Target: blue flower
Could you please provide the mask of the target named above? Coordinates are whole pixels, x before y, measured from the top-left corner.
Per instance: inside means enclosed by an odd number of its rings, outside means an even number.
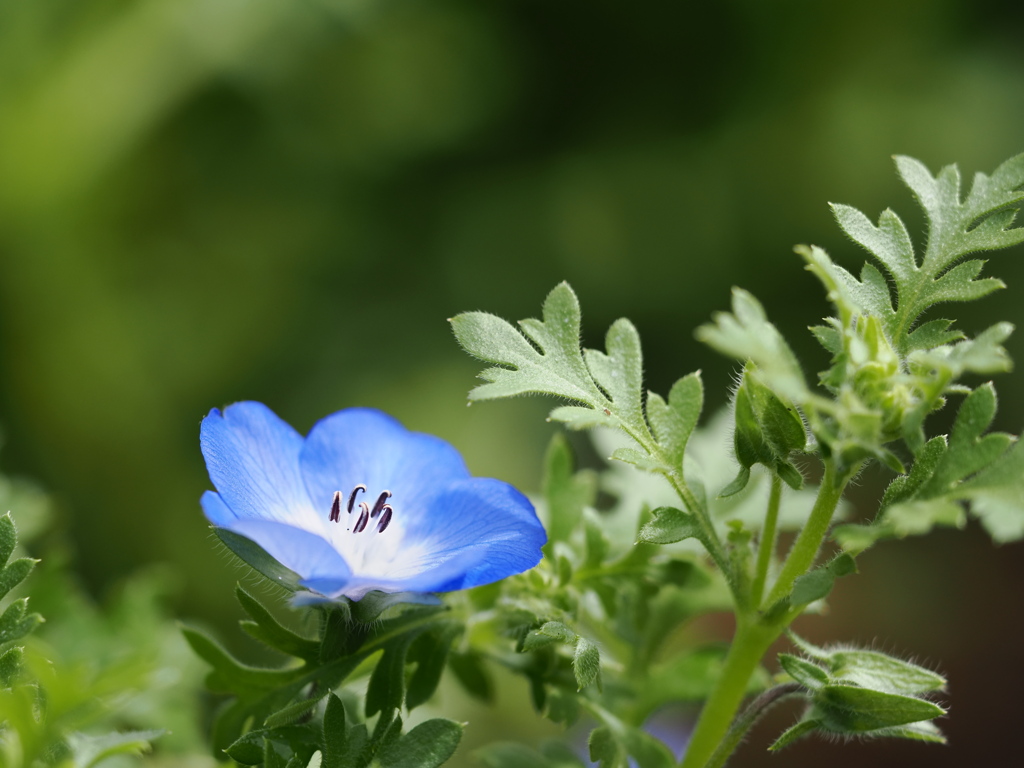
[[[201,424],[201,445],[211,479],[218,492],[207,491],[200,500],[209,523],[251,541],[298,577],[297,585],[325,598],[361,599],[368,592],[444,592],[486,584],[529,569],[539,562],[546,535],[528,498],[508,484],[495,479],[471,477],[458,451],[438,437],[409,431],[392,417],[373,409],[351,408],[319,420],[305,439],[260,402],[240,402],[223,410],[213,409]]]

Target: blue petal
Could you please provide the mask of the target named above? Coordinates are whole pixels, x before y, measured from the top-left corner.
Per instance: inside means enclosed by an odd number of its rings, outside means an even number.
[[[449,591],[490,583],[534,567],[541,560],[541,548],[548,538],[529,500],[509,484],[490,478],[472,478],[454,482],[432,498],[426,513],[406,521],[406,541],[415,542],[426,552],[422,572],[403,581],[405,589],[415,591]]]
[[[227,506],[219,494],[212,491],[205,491],[200,500],[203,510],[209,522],[213,525],[219,527],[230,527],[230,524],[239,519]]]
[[[287,524],[267,520],[237,519],[226,525],[220,526],[251,540],[284,566],[300,576],[304,580],[327,580],[342,587],[351,579],[351,570],[340,554],[321,536]]]
[[[422,507],[427,497],[435,494],[439,486],[469,477],[469,473],[459,453],[446,442],[435,436],[408,431],[394,418],[374,409],[352,408],[331,415],[316,423],[307,438],[300,457],[302,472],[314,508],[328,514],[335,491],[347,494],[358,484],[367,486],[369,504],[384,489],[393,492],[392,503],[403,515]]]
[[[223,413],[214,408],[203,421],[201,429],[201,445],[211,479],[219,492],[221,500],[237,519],[268,519],[282,521],[305,521],[308,528],[311,524],[312,509],[299,470],[299,456],[303,443],[302,437],[264,405],[256,402],[240,402],[227,407]],[[204,509],[211,522],[215,522],[205,502]],[[216,509],[213,516],[219,516],[222,512]]]

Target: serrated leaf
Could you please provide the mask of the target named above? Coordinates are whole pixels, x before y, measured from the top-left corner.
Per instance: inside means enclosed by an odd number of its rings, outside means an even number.
[[[377,756],[381,768],[436,768],[444,763],[455,751],[462,737],[463,725],[450,720],[438,718],[423,722],[383,749]]]
[[[457,339],[469,354],[482,360],[507,367],[487,369],[479,375],[489,383],[478,386],[469,395],[470,400],[485,400],[529,393],[551,394],[594,406],[603,399],[597,391],[580,351],[580,312],[578,300],[568,284],[562,283],[550,292],[544,303],[542,321],[531,319],[521,321],[522,333],[503,319],[483,312],[470,312],[461,314],[450,320]]]
[[[639,335],[631,322],[623,318],[615,321],[606,333],[606,344],[607,354],[596,350],[585,350],[584,358],[594,380],[611,399],[615,410],[628,423],[643,423],[642,399],[642,353]]]
[[[681,469],[687,443],[699,419],[703,406],[703,385],[699,370],[678,380],[670,390],[667,402],[657,394],[648,391],[646,407],[647,416],[655,438],[665,451],[667,458],[674,469]]]
[[[577,639],[573,661],[573,669],[577,682],[578,690],[581,691],[592,683],[596,682],[599,689],[601,688],[601,676],[600,651],[594,643],[583,637]]]
[[[997,543],[1015,541],[1024,538],[1024,441],[1017,439],[1012,448],[988,467],[956,488],[952,495],[970,501],[972,514],[979,518],[985,528]]]
[[[713,318],[714,324],[706,324],[697,329],[696,335],[698,339],[721,352],[744,362],[752,361],[757,365],[769,386],[777,392],[798,403],[805,399],[807,392],[802,370],[793,352],[773,324],[769,322],[762,306],[749,292],[735,287],[732,293],[732,313],[716,313]]]

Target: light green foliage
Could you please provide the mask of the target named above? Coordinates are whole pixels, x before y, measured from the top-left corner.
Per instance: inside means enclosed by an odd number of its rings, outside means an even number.
[[[942,743],[944,739],[932,720],[945,714],[945,709],[922,696],[944,690],[945,680],[940,675],[919,666],[879,652],[839,647],[832,649],[818,648],[797,637],[791,636],[806,658],[783,653],[779,655],[779,662],[786,674],[804,688],[808,707],[800,721],[781,735],[769,749],[777,750],[814,731],[840,735],[868,737],[897,737]]]
[[[33,599],[43,607],[51,621],[32,634],[43,623],[40,614],[27,612],[28,597],[10,601],[0,618],[0,752],[0,765],[10,768],[32,765],[87,768],[149,751],[152,740],[165,737],[167,726],[181,727],[169,746],[177,752],[196,747],[195,712],[188,697],[195,692],[189,673],[196,668],[157,605],[158,591],[152,579],[138,578],[126,585],[123,596],[102,613],[78,592],[57,558],[57,564],[36,569],[29,583]],[[20,557],[0,572],[5,589],[18,585],[38,561]],[[17,532],[10,514],[0,518],[0,563],[12,555],[17,545]]]
[[[971,340],[949,320],[925,316],[935,304],[980,299],[1003,285],[998,279],[979,277],[984,261],[966,256],[1024,242],[1024,230],[1010,228],[1024,195],[1023,154],[1001,165],[991,177],[979,173],[962,201],[957,170],[951,165],[933,178],[918,161],[897,157],[897,169],[926,212],[929,236],[919,255],[897,214],[887,210],[876,224],[850,206],[832,206],[841,229],[875,258],[855,277],[816,245],[796,248],[835,306],[835,315],[811,330],[833,359],[812,387],[791,348],[751,293],[734,288],[731,309],[697,331],[698,338],[745,365],[732,406],[733,482],[722,481],[722,445],[702,443],[699,451],[688,451],[704,399],[698,373],[680,379],[665,398],[642,391],[640,346],[634,326],[620,319],[608,331],[605,351],[581,350],[579,301],[565,283],[548,294],[541,320],[524,320],[519,329],[479,311],[452,320],[457,339],[470,354],[491,363],[471,401],[538,392],[570,400],[550,414],[571,428],[611,428],[628,443],[597,437],[607,456],[656,476],[657,484],[611,467],[602,474],[602,487],[620,496],[611,514],[593,513],[593,479],[567,471],[567,447],[557,440],[549,454],[545,492],[551,536],[546,559],[532,574],[511,580],[488,608],[504,612],[520,651],[535,660],[521,668],[531,682],[535,705],[555,720],[571,722],[582,707],[599,723],[589,739],[591,758],[606,766],[662,764],[660,750],[647,751],[633,731],[648,703],[684,698],[682,686],[663,683],[669,679],[710,680],[701,692],[710,697],[683,761],[683,768],[719,768],[764,707],[801,690],[810,703],[805,717],[780,737],[773,750],[815,730],[836,734],[942,741],[932,721],[945,711],[925,696],[945,685],[935,673],[876,652],[803,646],[804,658],[784,654],[779,661],[795,683],[764,692],[729,731],[747,688],[758,687],[760,658],[794,619],[828,596],[837,578],[857,572],[854,556],[880,539],[925,533],[936,525],[963,526],[967,513],[977,517],[998,542],[1024,537],[1024,449],[1014,436],[989,431],[997,408],[993,385],[967,386],[963,376],[1008,370],[1010,362],[1003,344],[1013,327],[997,322]],[[725,584],[737,618],[737,633],[723,667],[688,650],[657,659],[658,649],[681,617],[705,611],[722,598]],[[846,551],[815,567],[849,481],[874,460],[896,475],[870,524],[843,525],[834,533]],[[950,435],[926,436],[926,418],[955,397],[964,396]],[[813,504],[796,462],[816,456],[823,468]],[[799,531],[787,555],[776,558],[776,532],[789,524]],[[486,752],[489,764],[514,766],[526,759],[520,750]],[[685,561],[692,576],[674,588],[662,580]],[[616,554],[615,543],[631,533],[638,544],[628,553]],[[752,467],[765,466],[772,486],[766,491]],[[587,593],[595,595],[604,615],[589,615]],[[587,685],[600,669],[607,692]],[[688,558],[704,550],[716,569]],[[629,705],[615,697],[620,686],[632,691]],[[746,508],[751,499],[761,504],[762,513]],[[639,571],[653,578],[632,583]],[[582,693],[572,702],[574,681]]]

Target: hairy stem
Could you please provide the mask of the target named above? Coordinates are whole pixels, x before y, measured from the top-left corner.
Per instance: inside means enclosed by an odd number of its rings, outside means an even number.
[[[722,768],[727,760],[739,745],[752,726],[775,705],[798,694],[803,690],[800,684],[793,682],[776,686],[766,691],[754,699],[733,723],[725,737],[707,763],[705,768]]]
[[[755,574],[751,590],[751,602],[754,607],[760,606],[771,558],[775,548],[777,535],[777,526],[782,487],[782,482],[778,475],[773,473],[770,494],[760,541],[755,568]]]

